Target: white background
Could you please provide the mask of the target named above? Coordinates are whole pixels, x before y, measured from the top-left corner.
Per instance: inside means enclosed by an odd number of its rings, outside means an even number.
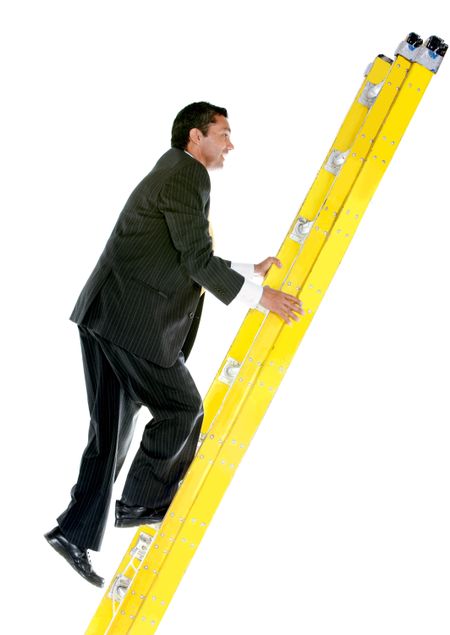
[[[211,211],[219,256],[253,263],[275,254],[328,149],[361,82],[365,68],[379,52],[392,56],[399,41],[411,30],[450,39],[450,21],[443,2],[314,2],[303,6],[295,2],[126,2],[15,2],[1,12],[2,106],[1,128],[3,405],[1,479],[3,617],[11,622],[5,633],[82,634],[103,594],[80,578],[42,539],[67,504],[87,435],[88,417],[77,329],[67,318],[130,192],[169,145],[172,119],[185,104],[204,99],[228,108],[235,150],[227,157],[225,169],[214,175]],[[450,60],[446,59],[423,99],[275,399],[268,412],[157,632],[162,635],[272,633],[312,635],[449,634],[450,624],[449,400],[449,292],[448,119]],[[247,310],[241,305],[225,306],[209,295],[198,341],[188,365],[204,395]],[[114,529],[112,514],[101,553],[93,554],[94,568],[109,581],[135,531]],[[125,469],[114,494],[120,496]],[[135,443],[147,417],[143,413]]]

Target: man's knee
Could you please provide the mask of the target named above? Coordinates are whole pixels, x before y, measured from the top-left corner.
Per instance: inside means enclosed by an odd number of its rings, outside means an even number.
[[[204,413],[203,402],[199,393],[192,397],[194,397],[188,411],[191,419],[193,423],[192,427],[201,426],[203,419]]]

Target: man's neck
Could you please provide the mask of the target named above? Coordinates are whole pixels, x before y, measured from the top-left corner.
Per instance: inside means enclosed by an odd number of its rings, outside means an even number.
[[[192,144],[193,143],[188,143],[187,147],[185,148],[185,152],[198,161],[206,168],[206,166],[204,162],[201,157],[200,153],[196,145]]]

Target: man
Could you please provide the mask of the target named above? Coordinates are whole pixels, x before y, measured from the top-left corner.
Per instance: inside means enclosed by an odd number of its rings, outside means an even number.
[[[208,290],[227,305],[237,297],[251,306],[261,305],[278,314],[288,322],[302,312],[301,303],[293,296],[251,282],[238,272],[264,276],[272,264],[282,265],[276,258],[268,258],[257,265],[235,265],[214,255],[208,221],[210,186],[208,170],[222,167],[227,153],[233,149],[226,109],[203,102],[187,105],[177,116],[172,127],[172,146],[131,194],[97,264],[80,295],[71,316],[79,328],[91,420],[87,447],[82,456],[78,480],[73,488],[70,505],[58,518],[58,525],[44,537],[85,579],[98,586],[103,586],[103,579],[93,571],[87,550],[99,550],[104,532],[114,483],[126,456],[133,434],[135,416],[142,405],[147,406],[154,417],[145,428],[140,446],[128,473],[121,499],[116,502],[116,527],[131,527],[162,520],[195,453],[203,416],[202,400],[184,363],[195,339],[203,301],[203,289]]]

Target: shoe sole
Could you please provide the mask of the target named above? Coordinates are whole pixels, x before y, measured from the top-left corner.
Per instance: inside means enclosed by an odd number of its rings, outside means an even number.
[[[115,527],[120,528],[124,528],[137,527],[145,525],[156,525],[160,524],[163,520],[165,516],[161,517],[149,517],[145,518],[145,517],[138,519],[117,519],[116,517],[115,523]]]

